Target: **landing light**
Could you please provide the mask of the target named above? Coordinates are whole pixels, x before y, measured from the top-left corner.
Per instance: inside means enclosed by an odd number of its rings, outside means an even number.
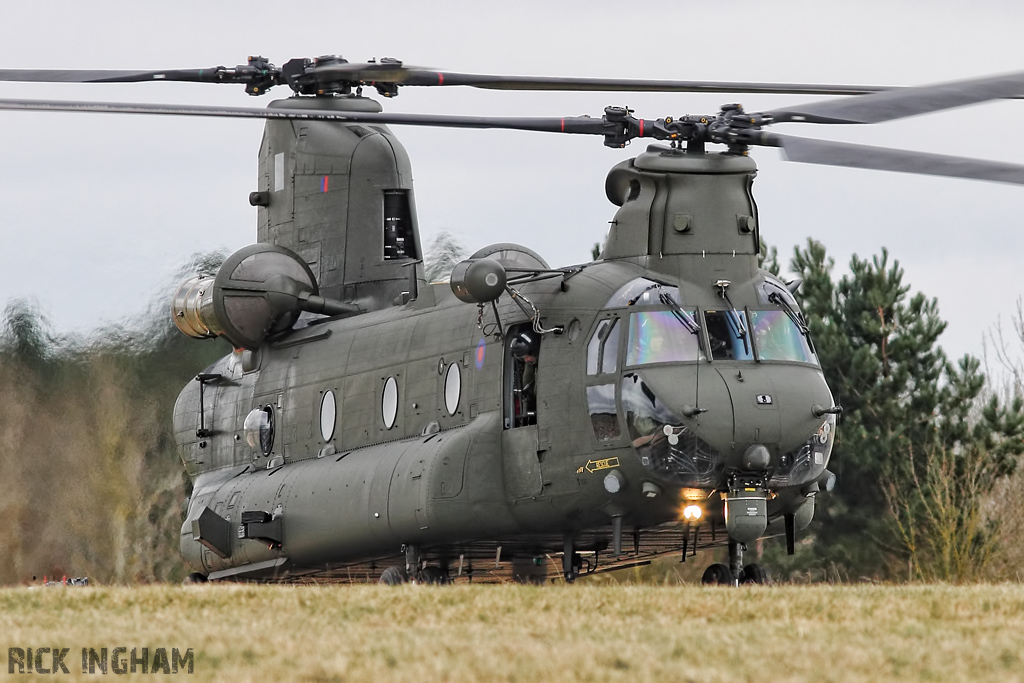
[[[686,521],[696,521],[700,519],[702,515],[702,511],[700,507],[696,505],[687,505],[683,511],[683,516]]]

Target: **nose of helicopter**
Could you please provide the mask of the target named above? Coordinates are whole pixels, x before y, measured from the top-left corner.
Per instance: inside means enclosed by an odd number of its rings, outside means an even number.
[[[832,406],[832,396],[819,369],[806,365],[788,364],[716,362],[712,365],[691,365],[659,368],[656,372],[645,373],[644,380],[658,400],[673,413],[682,417],[682,425],[719,454],[721,467],[727,470],[762,469],[766,464],[758,466],[765,448],[773,458],[802,446],[821,427],[823,419],[814,409]]]

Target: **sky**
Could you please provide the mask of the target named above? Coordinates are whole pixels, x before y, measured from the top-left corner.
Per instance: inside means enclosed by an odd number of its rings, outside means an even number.
[[[1024,4],[1007,1],[946,2],[753,2],[656,4],[644,9],[604,0],[585,3],[521,2],[330,2],[164,3],[40,0],[30,3],[4,2],[0,34],[0,68],[170,69],[242,64],[250,54],[261,54],[279,66],[291,58],[338,54],[354,62],[390,56],[414,65],[464,72],[553,76],[916,85],[1024,70],[1019,44]],[[196,253],[236,250],[255,240],[256,211],[246,200],[256,185],[256,164],[263,123],[255,121],[104,115],[0,112],[0,305],[20,297],[35,300],[58,333],[115,328],[139,318],[155,300],[166,306],[181,267]],[[841,274],[854,253],[867,258],[886,246],[914,290],[936,298],[949,327],[940,342],[951,356],[982,353],[982,338],[1001,320],[1007,331],[1024,285],[1018,275],[1024,244],[1024,187],[787,163],[775,149],[754,152],[760,171],[754,186],[764,239],[778,248],[785,267],[795,246],[813,237],[826,245]],[[602,240],[615,209],[603,194],[607,169],[644,149],[646,140],[617,151],[604,148],[599,138],[520,132],[438,130],[394,126],[412,159],[420,230],[426,244],[442,229],[455,234],[470,251],[498,241],[528,245],[556,266],[588,261],[592,244]],[[600,115],[606,105],[628,105],[642,118],[714,113],[726,102],[741,102],[751,112],[811,100],[805,96],[490,92],[471,88],[409,88],[385,106],[391,112],[526,116]],[[1024,101],[1005,101],[873,126],[846,127],[787,124],[776,130],[798,135],[1024,163]],[[0,83],[0,97],[262,106],[271,98],[249,98],[240,86],[162,83],[93,85]]]

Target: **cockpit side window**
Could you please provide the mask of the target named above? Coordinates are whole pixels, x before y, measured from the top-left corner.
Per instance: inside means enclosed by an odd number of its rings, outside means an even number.
[[[597,329],[588,346],[587,363],[587,375],[611,373],[617,371],[617,365],[620,333],[618,326],[619,318],[604,319],[599,323]]]
[[[771,304],[775,303],[774,299],[780,299],[794,309],[799,311],[799,307],[795,298],[788,288],[781,283],[770,279],[765,279],[756,289],[760,304]]]

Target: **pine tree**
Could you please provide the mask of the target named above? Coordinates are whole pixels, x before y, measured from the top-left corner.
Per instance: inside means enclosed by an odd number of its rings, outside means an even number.
[[[984,495],[998,477],[1011,471],[1022,448],[1022,407],[1019,398],[1005,406],[994,396],[982,407],[985,379],[977,359],[968,355],[953,365],[937,343],[947,324],[940,318],[937,301],[918,293],[911,295],[898,260],[891,261],[887,250],[869,260],[852,257],[849,275],[833,280],[834,262],[821,244],[810,239],[805,248],[796,250],[790,268],[804,280],[800,291],[811,334],[822,368],[843,413],[830,466],[839,478],[834,492],[820,497],[814,526],[815,552],[819,559],[842,568],[848,578],[885,576],[894,559],[907,556],[908,548],[893,515],[903,503],[893,507],[892,494],[905,503],[916,485],[926,480],[928,462],[940,462],[934,454],[946,453],[959,460],[962,473],[968,463],[981,459],[993,476],[983,481]]]

